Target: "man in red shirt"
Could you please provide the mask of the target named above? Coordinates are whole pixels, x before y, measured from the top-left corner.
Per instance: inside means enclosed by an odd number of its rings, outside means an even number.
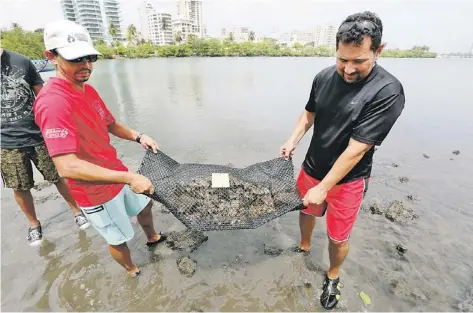
[[[41,130],[49,152],[61,176],[66,177],[73,196],[95,229],[102,235],[109,245],[109,250],[113,258],[126,269],[130,275],[135,276],[141,272],[132,261],[126,242],[133,238],[134,233],[129,216],[136,216],[147,237],[147,246],[153,246],[165,240],[166,236],[157,234],[153,225],[151,199],[143,194],[151,194],[155,191],[152,183],[144,176],[128,171],[127,167],[117,158],[117,152],[110,142],[109,133],[121,138],[138,142],[145,148],[157,152],[158,146],[153,139],[118,122],[109,111],[99,95],[93,87],[85,83],[90,77],[93,68],[92,63],[96,61],[100,53],[94,48],[90,35],[84,27],[70,21],[61,20],[47,25],[44,32],[45,53],[56,68],[56,77],[52,77],[38,95],[34,105],[35,119]]]

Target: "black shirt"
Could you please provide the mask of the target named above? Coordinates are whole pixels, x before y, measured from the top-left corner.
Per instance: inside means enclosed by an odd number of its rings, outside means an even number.
[[[1,58],[1,135],[1,147],[9,149],[21,148],[35,146],[44,141],[39,128],[35,123],[33,109],[33,104],[35,99],[35,95],[32,86],[44,83],[32,62],[27,58],[20,54],[10,51],[4,49]]]
[[[322,180],[330,170],[338,158],[348,146],[350,138],[373,146],[344,178],[338,184],[344,183],[358,179],[370,177],[375,144],[380,145],[386,137],[404,108],[405,99],[402,85],[395,77],[380,66],[376,64],[368,76],[359,82],[355,83],[346,83],[336,70],[336,66],[328,67],[317,74],[313,81],[309,99],[305,107],[307,111],[315,113],[314,130],[310,145],[303,164],[304,170],[311,176],[318,180]]]

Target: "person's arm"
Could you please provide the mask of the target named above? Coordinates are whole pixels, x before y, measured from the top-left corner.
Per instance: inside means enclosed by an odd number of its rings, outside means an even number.
[[[43,84],[40,84],[32,86],[32,88],[36,96],[38,95],[43,86]]]
[[[117,121],[113,122],[107,126],[108,128],[109,133],[110,133],[117,137],[127,140],[132,141],[136,141],[136,139],[139,134],[139,132],[135,130],[130,128],[123,124]]]
[[[143,147],[143,148],[147,149],[151,148],[155,154],[159,148],[159,147],[155,140],[145,134],[137,132],[137,131],[128,127],[127,126],[116,121],[108,125],[108,131],[112,134],[118,137],[126,140],[135,141],[139,142]]]
[[[292,134],[288,140],[296,145],[297,145],[309,129],[313,126],[315,117],[315,113],[304,110],[298,119],[296,126]]]
[[[41,89],[42,89],[44,82],[42,78],[33,63],[28,59],[27,62],[27,70],[26,75],[27,81],[31,87],[35,94],[37,96]]]
[[[69,153],[67,154],[62,154],[53,156],[52,159],[57,169],[60,176],[66,178],[81,181],[99,184],[126,184],[130,185],[134,175],[134,173],[122,171],[117,171],[104,168],[83,160],[79,159],[75,153]]]
[[[79,151],[78,131],[73,118],[71,104],[64,97],[50,93],[48,94],[44,93],[37,98],[35,102],[35,121],[39,127],[42,133],[49,153],[61,177],[81,181],[85,181],[94,184],[128,184],[135,193],[146,193],[153,194],[154,188],[149,179],[140,174],[124,171],[116,171],[101,167],[79,158],[76,155]]]
[[[109,170],[80,159],[76,155],[79,151],[78,131],[72,115],[72,105],[64,97],[53,94],[43,94],[36,100],[35,107],[35,119],[43,135],[49,154],[52,158],[61,176],[72,179],[104,183],[127,183],[129,176],[122,172]]]
[[[349,142],[348,146],[342,154],[338,158],[328,173],[323,179],[320,183],[320,187],[328,192],[331,189],[353,169],[356,164],[362,159],[366,152],[370,150],[373,145],[364,143],[351,138]]]
[[[136,173],[125,171],[117,171],[104,168],[80,159],[73,153],[70,154],[56,155],[51,157],[61,177],[82,181],[93,184],[124,184],[129,185],[132,190],[136,193],[143,194],[154,194],[154,187],[147,177]]]
[[[309,99],[305,107],[305,109],[299,117],[297,121],[296,125],[291,135],[287,141],[283,145],[280,150],[280,156],[287,159],[292,156],[294,149],[295,151],[296,146],[311,127],[313,126],[315,117],[315,86],[316,78],[314,78],[311,89]]]
[[[105,120],[107,124],[108,132],[112,134],[117,137],[127,140],[132,141],[136,141],[141,144],[142,147],[146,149],[152,149],[155,154],[159,148],[159,147],[155,140],[150,137],[131,128],[117,121],[116,120],[105,104],[106,103],[101,102],[102,109],[105,113]]]

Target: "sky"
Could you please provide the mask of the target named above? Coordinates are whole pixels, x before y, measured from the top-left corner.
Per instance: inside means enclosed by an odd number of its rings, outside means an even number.
[[[209,35],[219,36],[222,28],[249,27],[259,36],[265,36],[298,30],[302,31],[314,29],[318,25],[332,24],[338,26],[346,16],[360,11],[369,10],[378,14],[382,20],[384,29],[383,42],[387,42],[387,48],[408,49],[415,45],[427,45],[434,51],[441,53],[448,52],[468,52],[473,46],[473,0],[327,0],[323,1],[315,0],[203,0],[203,19]],[[48,22],[63,18],[60,0],[0,0],[0,28],[10,27],[13,22],[18,23],[25,29],[43,28]],[[140,23],[138,11],[140,0],[120,0],[124,27],[134,23],[139,30]],[[150,0],[156,9],[175,14],[176,8],[176,0]]]

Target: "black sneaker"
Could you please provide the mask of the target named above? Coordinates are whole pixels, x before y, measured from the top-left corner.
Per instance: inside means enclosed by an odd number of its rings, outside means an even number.
[[[40,245],[42,241],[43,238],[41,225],[38,226],[32,229],[31,226],[28,230],[28,234],[27,238],[29,245],[34,246]]]
[[[323,290],[322,294],[320,298],[321,304],[325,309],[330,310],[334,308],[337,304],[339,300],[341,295],[340,290],[340,280],[339,278],[333,279],[329,279],[327,275],[326,277],[323,284]]]
[[[90,225],[89,221],[88,220],[82,211],[81,213],[80,213],[76,215],[75,216],[75,220],[76,224],[79,228],[79,229],[83,230],[87,229]]]

